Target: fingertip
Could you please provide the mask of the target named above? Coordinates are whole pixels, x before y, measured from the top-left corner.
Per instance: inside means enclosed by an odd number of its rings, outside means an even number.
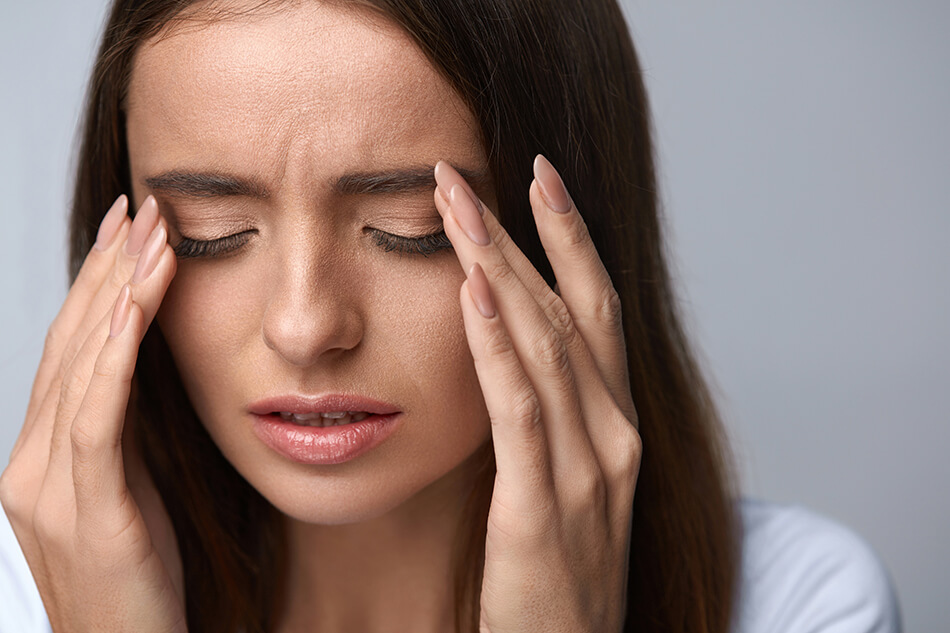
[[[124,194],[120,194],[103,217],[98,230],[94,248],[99,251],[106,251],[111,245],[122,224],[123,218],[127,217],[128,209],[128,199]]]
[[[127,282],[121,289],[115,303],[111,320],[109,338],[115,338],[120,335],[125,328],[128,322],[132,304],[131,293],[131,288]]]
[[[492,319],[495,315],[495,306],[488,280],[482,268],[478,262],[474,262],[470,268],[467,277],[468,287],[471,298],[479,312],[485,319]]]
[[[473,326],[481,319],[481,315],[471,289],[470,279],[466,279],[461,285],[459,292],[459,299],[463,314],[463,319],[466,323],[468,328],[469,324]]]
[[[449,201],[445,194],[444,190],[440,187],[435,187],[433,194],[434,203],[440,216],[444,218],[449,208]]]
[[[560,175],[551,163],[543,155],[538,154],[534,160],[533,169],[535,179],[539,186],[543,199],[550,210],[557,213],[567,213],[573,207],[572,202]]]

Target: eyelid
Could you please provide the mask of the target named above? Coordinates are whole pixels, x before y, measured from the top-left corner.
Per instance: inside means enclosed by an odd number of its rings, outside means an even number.
[[[374,238],[375,243],[387,252],[398,252],[402,254],[417,254],[426,257],[447,249],[453,249],[443,228],[429,233],[410,236],[399,235],[371,227],[363,229]],[[251,233],[257,233],[256,229],[252,229],[210,240],[200,240],[181,235],[180,239],[173,249],[179,259],[200,258],[217,258],[239,250],[248,240]]]
[[[383,247],[388,252],[396,251],[402,254],[417,254],[427,257],[444,250],[453,248],[447,237],[444,229],[421,235],[411,236],[405,236],[397,235],[373,228],[365,229],[371,233],[377,246]]]
[[[235,251],[245,244],[252,233],[257,233],[257,229],[250,229],[215,239],[207,240],[193,239],[179,233],[180,239],[173,248],[177,258],[182,259],[209,257],[218,257]]]

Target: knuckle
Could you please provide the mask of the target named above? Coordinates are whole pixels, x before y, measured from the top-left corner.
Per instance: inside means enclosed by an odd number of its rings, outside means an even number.
[[[491,263],[487,264],[485,271],[486,275],[493,286],[506,287],[518,281],[517,274],[515,271],[503,257],[495,257]]]
[[[104,358],[100,355],[93,369],[93,376],[111,383],[120,375],[119,367],[113,362]]]
[[[500,222],[495,221],[491,222],[485,222],[486,228],[489,234],[489,237],[492,243],[503,249],[507,247],[511,241],[510,237],[502,226]]]
[[[47,330],[44,341],[43,352],[43,357],[51,357],[56,355],[61,348],[63,336],[60,330],[59,320],[55,318]]]
[[[512,396],[509,412],[516,424],[528,428],[540,428],[541,420],[540,402],[536,393],[528,385],[524,385]]]
[[[603,292],[603,297],[601,301],[597,303],[596,319],[609,331],[615,331],[622,326],[622,305],[620,297],[613,285],[608,282]]]
[[[60,387],[59,408],[66,411],[74,411],[78,409],[85,395],[88,385],[72,367],[67,372]]]
[[[534,356],[545,370],[555,373],[559,373],[568,369],[569,365],[569,359],[566,348],[560,336],[551,329],[537,338],[533,346],[533,352]]]
[[[565,248],[572,252],[581,251],[591,248],[592,242],[588,228],[586,224],[579,214],[575,214],[576,221],[571,223],[570,227],[565,232],[563,238]]]
[[[500,320],[495,320],[485,333],[483,341],[483,346],[484,352],[487,358],[493,360],[497,360],[506,356],[511,353],[511,341],[506,331],[501,324]]]
[[[70,433],[70,441],[75,459],[87,460],[98,451],[100,442],[88,426],[77,422],[71,426]]]
[[[0,475],[0,505],[11,520],[24,522],[30,519],[35,502],[34,492],[37,488],[36,476],[44,474],[28,468],[29,463],[22,460],[11,461]]]
[[[572,475],[573,485],[581,502],[580,507],[589,508],[592,504],[596,507],[604,505],[607,499],[607,486],[602,473],[598,467],[593,469],[582,469],[581,473],[576,473]]]
[[[638,475],[642,458],[642,440],[640,434],[629,422],[625,421],[625,427],[621,429],[616,440],[617,457],[616,477],[623,482],[635,482]]]
[[[558,295],[553,295],[550,299],[545,311],[549,318],[555,330],[563,342],[565,347],[570,347],[574,342],[577,334],[577,330],[572,316],[565,302]]]
[[[16,485],[12,465],[8,465],[0,475],[0,504],[8,516],[12,516],[19,513],[22,506],[20,493],[21,487]]]

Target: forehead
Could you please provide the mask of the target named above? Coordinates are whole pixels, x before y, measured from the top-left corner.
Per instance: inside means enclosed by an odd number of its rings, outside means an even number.
[[[281,176],[303,162],[308,170],[349,167],[354,162],[388,163],[405,159],[408,151],[416,158],[440,158],[439,154],[452,150],[463,160],[480,161],[481,155],[472,114],[401,27],[366,9],[342,8],[318,2],[285,3],[263,11],[206,20],[183,20],[141,46],[134,61],[126,107],[130,150],[141,169],[168,167],[163,163],[188,162],[229,167],[254,161],[261,177]]]

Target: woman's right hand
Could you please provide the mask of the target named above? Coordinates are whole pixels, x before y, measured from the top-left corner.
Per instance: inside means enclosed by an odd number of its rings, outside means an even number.
[[[103,220],[97,238],[48,333],[29,402],[25,422],[0,480],[0,500],[34,577],[54,631],[125,631],[186,632],[181,563],[170,521],[130,437],[133,428],[124,429],[134,369],[140,344],[176,271],[176,257],[167,243],[167,227],[152,196],[146,199],[133,222],[128,218],[126,196],[120,196]]]

